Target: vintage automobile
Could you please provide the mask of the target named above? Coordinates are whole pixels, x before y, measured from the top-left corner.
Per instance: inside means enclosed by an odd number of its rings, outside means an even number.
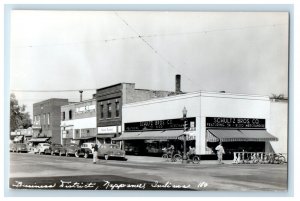
[[[10,149],[10,152],[16,152],[17,148],[16,150],[16,145],[18,144],[15,143],[10,143],[10,147],[9,145]]]
[[[60,156],[64,155],[68,157],[71,156],[75,155],[74,156],[78,155],[78,150],[81,148],[77,145],[79,144],[71,143],[69,144],[68,144],[65,146],[62,147],[64,148],[60,150],[59,154]]]
[[[125,151],[121,150],[119,146],[116,144],[103,144],[99,147],[98,152],[98,157],[104,157],[106,161],[107,160],[110,158],[118,158],[124,160],[128,160],[125,157]]]
[[[96,143],[83,143],[81,146],[81,147],[75,155],[77,157],[83,156],[85,158],[91,157],[93,153],[92,149],[95,144]]]
[[[50,151],[51,155],[58,155],[62,152],[63,153],[65,153],[64,148],[61,144],[58,144],[52,143],[50,147]]]
[[[28,152],[27,145],[23,143],[17,143],[15,147],[16,147],[16,152],[18,153],[23,152],[27,153]]]
[[[35,155],[37,153],[39,153],[40,155],[43,154],[50,154],[50,144],[48,143],[39,143],[35,149],[34,150]]]

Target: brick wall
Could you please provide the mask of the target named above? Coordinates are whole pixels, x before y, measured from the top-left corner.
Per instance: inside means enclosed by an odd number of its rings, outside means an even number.
[[[64,105],[68,104],[68,99],[48,99],[48,100],[33,104],[33,116],[40,116],[41,121],[40,122],[41,128],[42,126],[42,133],[38,136],[41,137],[51,137],[51,141],[56,143],[60,143],[61,134],[60,131],[61,110],[61,106]],[[49,125],[48,122],[47,115],[49,114]],[[43,118],[46,117],[46,119]]]

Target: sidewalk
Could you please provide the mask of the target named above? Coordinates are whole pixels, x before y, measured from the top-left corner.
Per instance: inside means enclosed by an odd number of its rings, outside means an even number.
[[[129,162],[152,163],[167,163],[180,164],[181,162],[182,161],[174,162],[166,161],[166,160],[160,157],[142,156],[126,155],[126,159],[127,158]],[[218,161],[216,160],[200,160],[200,163],[198,164],[218,164]],[[232,160],[224,160],[223,163],[226,164],[232,164]],[[194,163],[189,163],[192,164]]]

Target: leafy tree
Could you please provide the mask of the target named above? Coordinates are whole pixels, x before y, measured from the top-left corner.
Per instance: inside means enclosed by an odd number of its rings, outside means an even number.
[[[28,112],[25,112],[26,106],[24,105],[20,106],[17,99],[16,98],[15,94],[12,93],[10,96],[10,131],[14,131],[17,129],[22,128],[27,129],[27,128],[32,126],[32,122],[30,118],[30,116]]]
[[[284,99],[284,94],[278,94],[280,95],[272,94],[271,99]]]

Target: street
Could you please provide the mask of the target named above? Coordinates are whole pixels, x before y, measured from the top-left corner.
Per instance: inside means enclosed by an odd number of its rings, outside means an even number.
[[[10,153],[10,188],[17,189],[51,189],[98,190],[186,190],[209,191],[287,191],[287,165],[267,164],[229,164],[219,165],[212,161],[203,161],[199,164],[190,164],[184,165],[180,163],[172,163],[164,161],[160,158],[155,158],[151,162],[151,158],[142,160],[134,160],[135,156],[128,156],[128,161],[112,160],[107,161],[100,159],[96,164],[92,164],[92,158],[87,159],[61,156],[39,155],[24,153]]]

